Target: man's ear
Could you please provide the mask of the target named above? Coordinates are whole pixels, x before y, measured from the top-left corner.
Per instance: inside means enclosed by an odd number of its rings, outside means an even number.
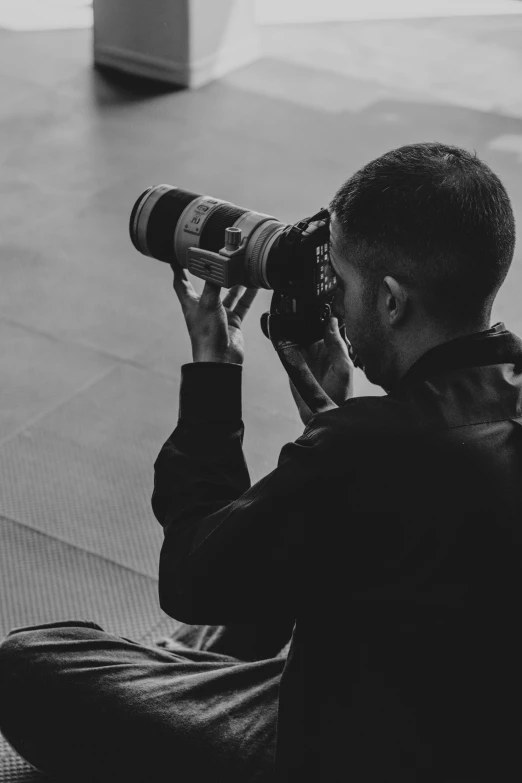
[[[384,301],[386,312],[390,326],[398,326],[405,318],[408,312],[409,306],[409,295],[405,287],[394,278],[390,276],[386,276],[383,281],[384,291],[385,296]]]

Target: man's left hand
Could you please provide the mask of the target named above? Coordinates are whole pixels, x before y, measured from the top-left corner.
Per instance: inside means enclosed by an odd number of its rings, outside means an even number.
[[[221,286],[206,281],[201,297],[196,293],[184,269],[176,263],[170,263],[174,273],[173,286],[180,302],[187,326],[192,346],[193,362],[216,362],[242,364],[244,360],[244,342],[241,325],[259,289],[236,286],[230,289],[222,300],[220,296]]]

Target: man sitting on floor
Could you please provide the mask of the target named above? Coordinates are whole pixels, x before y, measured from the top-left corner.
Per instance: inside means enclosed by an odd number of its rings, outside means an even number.
[[[342,186],[331,203],[331,262],[338,279],[334,313],[322,341],[305,352],[311,370],[338,407],[313,416],[293,389],[305,427],[302,437],[284,447],[275,470],[252,487],[242,451],[241,390],[243,347],[241,324],[255,292],[232,288],[221,301],[219,288],[207,282],[199,298],[181,269],[174,266],[174,286],[188,325],[195,362],[182,367],[178,424],[156,459],[152,508],[165,533],[158,571],[161,608],[183,623],[169,649],[142,645],[105,632],[96,623],[74,621],[14,629],[0,647],[0,729],[18,752],[38,769],[61,780],[94,781],[212,780],[233,783],[261,781],[459,783],[521,780],[522,762],[519,616],[522,569],[522,341],[499,323],[491,327],[492,303],[509,269],[515,246],[515,223],[508,195],[496,175],[474,155],[455,147],[430,142],[398,148],[367,164]],[[386,389],[383,397],[352,397],[352,364],[336,318],[344,320],[347,335],[370,380]],[[291,639],[288,655],[278,654]]]

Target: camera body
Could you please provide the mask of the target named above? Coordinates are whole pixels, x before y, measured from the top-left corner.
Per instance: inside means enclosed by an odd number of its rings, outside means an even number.
[[[270,311],[262,320],[262,332],[269,338],[277,318],[278,335],[298,344],[305,345],[321,340],[324,329],[324,324],[330,314],[336,279],[329,261],[329,213],[322,209],[317,215],[286,227],[278,237],[270,259],[270,286],[274,291]],[[246,285],[250,283],[246,271],[248,267],[247,260],[248,234],[244,235],[240,224],[225,229],[224,245],[218,253],[193,246],[187,248],[187,269],[194,275],[227,288],[237,285]]]
[[[331,306],[337,281],[329,260],[329,212],[325,209],[292,225],[282,223],[272,216],[240,208],[230,203],[204,195],[195,194],[167,185],[151,187],[138,199],[131,214],[130,233],[134,245],[140,252],[170,263],[176,261],[193,275],[226,288],[238,285],[274,290],[269,314],[264,314],[261,323],[264,335],[272,339],[276,337],[304,346],[322,340],[325,323],[331,314]]]

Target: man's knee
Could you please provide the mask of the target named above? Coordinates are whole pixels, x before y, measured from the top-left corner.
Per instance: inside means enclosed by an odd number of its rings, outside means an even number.
[[[34,646],[36,631],[29,630],[25,630],[7,636],[0,644],[0,689],[5,681],[9,681],[15,669],[27,652]]]
[[[22,626],[16,627],[9,632],[4,641],[14,635],[18,635],[22,633],[44,630],[43,631],[66,628],[92,628],[98,630],[103,630],[98,624],[91,621],[83,620],[66,620],[64,621],[58,621],[27,626]]]
[[[36,632],[29,631],[24,633],[14,634],[7,637],[0,644],[0,730],[8,735],[10,726],[21,702],[27,698],[32,688],[26,673],[32,671],[34,676],[34,666],[28,662],[28,654],[33,646],[33,638]]]
[[[9,684],[21,669],[29,669],[34,675],[39,656],[47,665],[52,664],[64,642],[73,635],[77,634],[79,629],[88,628],[103,630],[96,623],[80,620],[78,621],[67,621],[14,628],[4,639],[0,644],[0,692]]]
[[[11,631],[0,644],[0,729],[5,731],[12,721],[14,714],[20,711],[25,705],[37,703],[45,693],[48,697],[56,676],[67,670],[66,659],[68,644],[71,640],[92,632],[85,629],[103,630],[97,624],[81,620],[50,623],[16,628]]]

